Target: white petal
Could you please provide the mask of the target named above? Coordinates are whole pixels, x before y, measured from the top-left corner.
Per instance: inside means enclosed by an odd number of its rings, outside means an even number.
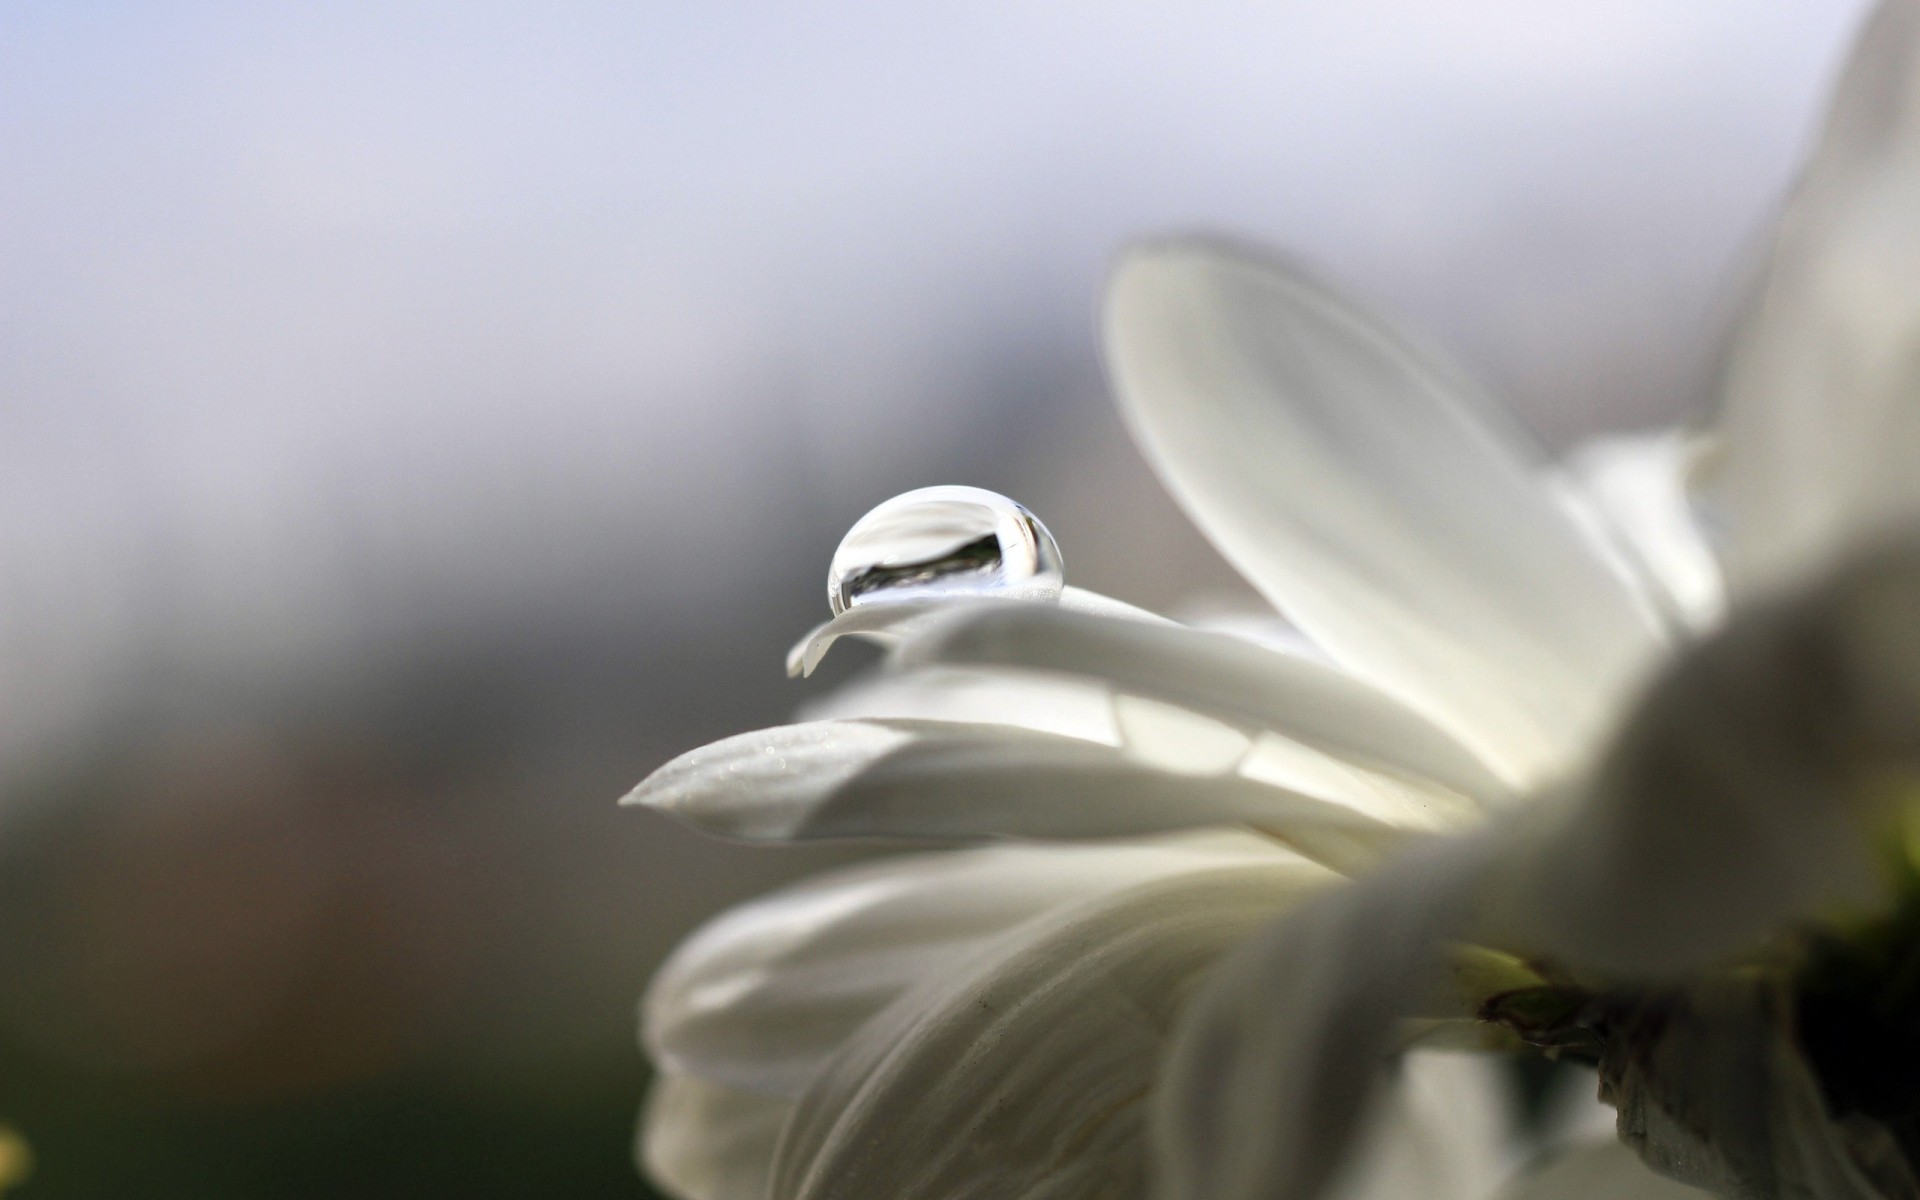
[[[1309,1200],[1322,1194],[1347,1168],[1404,1016],[1429,1009],[1444,989],[1444,944],[1472,926],[1478,888],[1498,846],[1490,837],[1465,837],[1421,848],[1388,871],[1327,893],[1236,949],[1213,971],[1183,1017],[1153,1109],[1161,1191],[1166,1200]]]
[[[1280,653],[1324,663],[1332,662],[1325,652],[1296,627],[1276,614],[1233,612],[1211,612],[1194,618],[1183,612],[1174,614],[1182,623],[1205,631],[1227,634]]]
[[[655,976],[643,1006],[646,1046],[663,1071],[683,1073],[769,1096],[797,1096],[851,1033],[913,983],[951,971],[989,942],[1041,913],[1166,875],[1283,857],[1271,844],[1251,835],[1219,833],[1097,846],[1015,846],[901,857],[824,876],[727,912],[686,940]]]
[[[1706,494],[1727,525],[1729,569],[1735,588],[1748,593],[1802,576],[1859,541],[1920,519],[1920,296],[1913,285],[1920,269],[1920,2],[1884,2],[1861,34],[1830,110],[1822,139],[1781,222],[1773,258],[1734,341],[1722,386],[1722,456]]]
[[[1612,1139],[1574,1147],[1558,1153],[1500,1193],[1500,1200],[1706,1200],[1710,1193],[1670,1180],[1646,1167],[1633,1150]]]
[[[1516,1166],[1516,1111],[1503,1060],[1484,1054],[1414,1052],[1405,1056],[1370,1112],[1346,1166],[1328,1189],[1326,1200],[1487,1200]]]
[[[1227,722],[1276,732],[1346,760],[1434,782],[1479,801],[1499,803],[1509,792],[1500,779],[1457,739],[1387,694],[1323,663],[1262,648],[1224,634],[1085,615],[1045,607],[1008,605],[955,611],[925,625],[901,649],[908,662],[1013,666],[1075,674],[1104,680],[1120,691],[1151,698]]]
[[[1291,620],[1338,660],[1402,695],[1516,779],[1529,779],[1567,759],[1600,725],[1620,688],[1659,643],[1653,618],[1534,475],[1538,460],[1465,382],[1382,326],[1288,269],[1202,242],[1180,242],[1137,249],[1121,263],[1109,288],[1105,321],[1109,366],[1137,441],[1179,502],[1226,556]]]
[[[1577,966],[1622,976],[1672,976],[1739,954],[1789,924],[1878,909],[1889,897],[1884,851],[1900,837],[1901,808],[1920,769],[1920,545],[1901,554],[1868,558],[1811,591],[1741,611],[1725,630],[1694,648],[1652,689],[1556,834],[1528,860],[1506,908],[1513,921],[1530,923],[1530,932],[1508,934]]]
[[[656,770],[620,802],[657,808],[719,835],[750,839],[790,838],[813,810],[847,788],[892,753],[923,740],[913,722],[832,721],[782,726],[735,735],[682,754]]]
[[[1688,479],[1703,450],[1700,438],[1676,431],[1659,434],[1603,438],[1584,444],[1563,463],[1559,477],[1576,512],[1590,512],[1600,540],[1618,551],[1624,570],[1643,583],[1652,600],[1671,616],[1678,629],[1700,631],[1719,623],[1725,608],[1724,582],[1718,562],[1695,513],[1688,490]]]
[[[1067,587],[1054,605],[1030,600],[986,597],[957,599],[952,597],[889,601],[855,605],[812,630],[790,649],[785,665],[789,676],[810,675],[834,643],[842,637],[857,636],[891,645],[929,617],[956,609],[976,606],[997,607],[1002,605],[1044,607],[1156,623],[1167,623],[1164,617],[1082,588]]]
[[[789,677],[811,675],[832,645],[842,637],[860,636],[886,644],[913,622],[953,601],[933,599],[921,599],[859,605],[849,608],[810,630],[788,652],[785,664]]]
[[[1344,869],[1363,865],[1400,839],[1403,831],[1349,805],[1287,790],[1239,774],[1189,775],[1149,767],[1122,748],[1006,726],[951,722],[818,722],[751,732],[700,748],[662,767],[626,799],[675,815],[719,836],[784,840],[862,837],[960,838],[1011,837],[1079,838],[1129,836],[1208,826],[1244,824],[1260,828],[1312,855],[1331,854]]]
[[[1391,826],[1411,830],[1438,832],[1469,827],[1486,818],[1483,806],[1450,790],[1400,774],[1361,766],[1268,731],[1258,736],[1238,766],[1241,774],[1280,788],[1338,803]]]
[[[1124,693],[1113,698],[1112,711],[1122,744],[1130,758],[1167,771],[1204,777],[1234,771],[1252,749],[1253,739],[1246,732],[1215,718],[1163,702]]]
[[[794,1102],[740,1091],[688,1077],[663,1075],[651,1087],[641,1125],[639,1157],[647,1174],[669,1193],[684,1200],[766,1200],[766,1189],[778,1137]]]
[[[1114,720],[1112,694],[1104,684],[1039,672],[997,669],[936,668],[880,671],[833,691],[803,707],[796,715],[802,720],[910,719],[996,723],[1118,745],[1120,740]]]
[[[933,980],[864,1027],[802,1099],[778,1152],[772,1195],[788,1200],[958,1200],[962,1197],[1003,1196],[1055,1200],[1142,1194],[1146,1170],[1141,1114],[1175,1016],[1192,982],[1218,954],[1328,877],[1322,872],[1281,865],[1194,873],[1145,885],[1040,922],[981,960],[969,977]]]

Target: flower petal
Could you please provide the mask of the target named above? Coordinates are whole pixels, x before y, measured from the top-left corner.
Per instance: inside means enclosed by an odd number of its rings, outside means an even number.
[[[1100,846],[1012,846],[898,857],[824,876],[731,910],[693,934],[656,974],[643,1004],[644,1040],[659,1068],[769,1096],[797,1096],[853,1031],[916,982],[950,972],[989,942],[1044,912],[1164,876],[1227,865],[1284,860],[1272,844],[1248,834],[1213,833]]]
[[[1479,889],[1500,845],[1488,835],[1470,835],[1422,847],[1387,870],[1321,896],[1234,950],[1210,975],[1182,1018],[1153,1110],[1161,1191],[1166,1200],[1309,1200],[1322,1194],[1348,1166],[1355,1141],[1377,1094],[1403,1018],[1429,1009],[1445,989],[1445,945],[1473,925]]]
[[[1327,1200],[1486,1200],[1514,1169],[1516,1114],[1502,1060],[1486,1054],[1415,1051],[1404,1056],[1370,1113],[1355,1150],[1327,1193]]]
[[[778,1136],[794,1106],[792,1101],[745,1092],[683,1076],[658,1076],[650,1090],[640,1130],[639,1158],[647,1175],[680,1200],[764,1200]]]
[[[626,799],[673,814],[719,836],[774,840],[870,837],[947,838],[1026,837],[1075,838],[1133,836],[1209,826],[1250,824],[1315,857],[1328,856],[1344,869],[1370,862],[1404,835],[1402,829],[1352,806],[1283,788],[1235,773],[1181,774],[1148,766],[1119,747],[1005,726],[954,722],[894,721],[886,722],[816,722],[746,733],[693,751],[661,768]]]
[[[1618,549],[1624,570],[1640,581],[1655,604],[1670,615],[1677,630],[1703,631],[1718,623],[1725,610],[1725,585],[1719,564],[1694,511],[1687,481],[1703,451],[1698,436],[1669,431],[1658,434],[1608,437],[1584,443],[1555,472],[1574,511],[1590,513],[1599,541]]]
[[[856,605],[809,631],[788,653],[786,667],[789,676],[811,675],[832,645],[842,637],[857,636],[889,644],[909,632],[928,617],[957,608],[1006,605],[1046,607],[1158,623],[1168,623],[1164,617],[1085,589],[1067,587],[1054,605],[1026,599],[985,597],[956,599],[950,596],[933,598],[879,602]]]
[[[1611,1139],[1572,1147],[1555,1154],[1542,1165],[1530,1171],[1500,1193],[1500,1200],[1706,1200],[1711,1194],[1659,1175],[1643,1164],[1634,1150]]]
[[[1324,663],[1255,646],[1239,638],[1170,624],[1148,624],[1031,605],[1004,605],[955,611],[925,625],[902,647],[903,658],[912,663],[1013,666],[1081,675],[1106,681],[1118,690],[1157,700],[1234,724],[1269,730],[1351,762],[1434,782],[1484,803],[1500,803],[1510,791],[1486,765],[1456,739],[1392,697]]]
[[[1514,935],[1570,964],[1623,977],[1670,977],[1736,955],[1790,924],[1876,909],[1886,901],[1891,880],[1880,864],[1888,846],[1897,845],[1920,768],[1920,544],[1870,556],[1811,589],[1743,610],[1721,633],[1699,644],[1655,685],[1560,828],[1524,866],[1506,909],[1531,932]]]
[[[1125,257],[1110,283],[1105,318],[1109,367],[1136,439],[1178,501],[1220,549],[1285,615],[1338,660],[1404,697],[1519,781],[1560,764],[1600,725],[1622,686],[1659,643],[1657,623],[1535,476],[1536,456],[1456,374],[1292,270],[1198,240],[1147,246]]]
[[[1457,828],[1484,816],[1484,801],[1400,769],[1367,766],[1270,731],[1247,734],[1248,721],[1234,715],[1243,692],[1227,697],[1228,711],[1207,715],[1134,693],[1116,694],[1104,680],[1007,668],[911,667],[883,670],[805,706],[799,715],[808,720],[933,720],[999,723],[1124,747],[1142,765],[1189,773],[1216,774],[1232,770],[1278,788],[1340,804],[1400,828],[1435,830]],[[1417,747],[1419,736],[1446,738],[1424,723],[1391,740],[1396,751]],[[1145,675],[1136,680],[1142,691],[1157,691],[1162,676]],[[1496,792],[1501,785],[1482,769],[1479,776]],[[1336,731],[1351,745],[1352,725]],[[1449,745],[1451,755],[1465,755],[1464,749]],[[1380,697],[1389,708],[1401,712],[1397,703]]]
[[[1116,745],[1121,741],[1113,713],[1113,696],[1105,684],[1034,671],[935,667],[905,670],[883,670],[836,689],[802,707],[796,715],[802,721],[835,720],[940,720],[1003,724]]]
[[[1794,580],[1859,542],[1920,517],[1920,305],[1912,282],[1920,275],[1920,54],[1920,2],[1893,0],[1883,4],[1861,32],[1829,111],[1821,141],[1781,221],[1771,261],[1732,345],[1721,386],[1723,451],[1705,494],[1725,522],[1731,582],[1743,593]]]
[[[865,1026],[801,1100],[778,1151],[772,1195],[788,1200],[839,1200],[883,1196],[904,1200],[948,1200],[985,1195],[1056,1199],[1141,1193],[1147,1175],[1141,1114],[1175,1016],[1193,981],[1219,953],[1330,876],[1299,865],[1275,864],[1192,873],[1140,886],[1041,921],[979,961],[967,977],[931,980]]]

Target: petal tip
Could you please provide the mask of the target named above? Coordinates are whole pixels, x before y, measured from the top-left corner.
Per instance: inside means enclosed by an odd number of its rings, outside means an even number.
[[[619,798],[616,803],[621,807],[645,807],[658,809],[663,807],[658,797],[658,789],[653,786],[654,777],[650,775]]]

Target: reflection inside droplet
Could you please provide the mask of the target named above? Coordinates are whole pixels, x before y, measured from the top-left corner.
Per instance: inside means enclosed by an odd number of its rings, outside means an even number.
[[[830,606],[836,615],[862,603],[944,596],[987,595],[1057,601],[1064,584],[1060,552],[1050,532],[1028,509],[1001,495],[975,487],[937,486],[904,493],[877,506],[852,526],[833,557],[828,584]]]

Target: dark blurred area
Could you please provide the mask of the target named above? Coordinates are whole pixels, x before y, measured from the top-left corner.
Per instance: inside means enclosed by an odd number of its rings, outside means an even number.
[[[1512,400],[1547,443],[1674,418],[1698,406],[1729,266],[1765,220],[1860,3],[1831,0],[1757,18],[1746,4],[1599,0],[1028,6],[469,4],[17,3],[0,10],[0,1192],[26,1199],[647,1196],[628,1153],[645,1067],[633,1043],[633,1004],[657,960],[706,914],[854,850],[756,851],[711,843],[613,802],[656,765],[705,740],[782,718],[852,668],[836,661],[805,686],[781,678],[784,648],[825,613],[824,569],[841,532],[870,505],[906,488],[951,481],[1003,490],[1041,513],[1063,544],[1070,580],[1155,607],[1238,593],[1239,585],[1166,502],[1106,408],[1091,315],[1106,260],[1129,237],[1170,228],[1220,227],[1287,246],[1443,341]]]

